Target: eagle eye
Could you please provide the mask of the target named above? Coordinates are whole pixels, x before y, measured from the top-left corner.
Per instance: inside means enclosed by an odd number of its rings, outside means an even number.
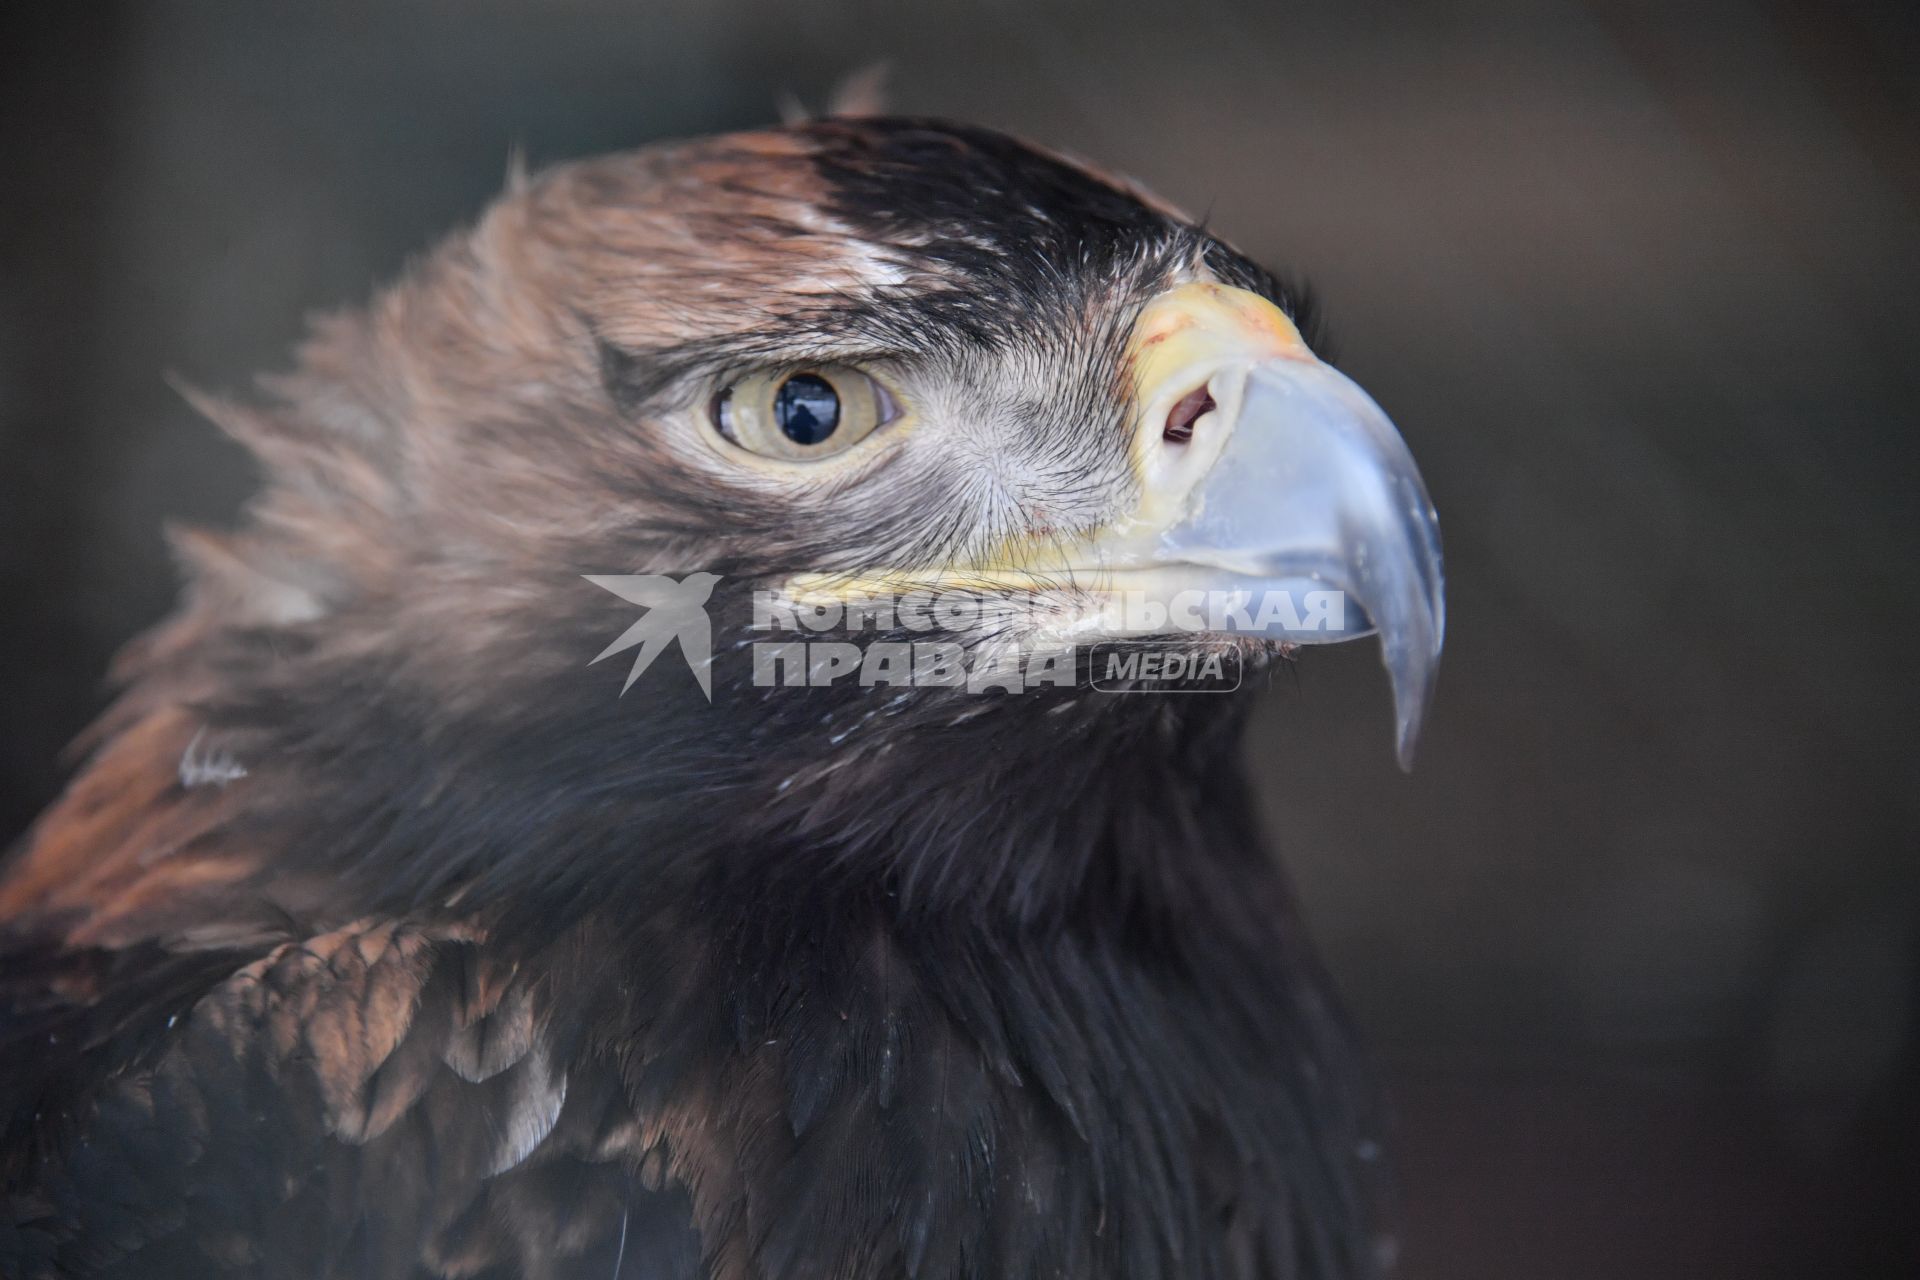
[[[860,370],[842,366],[825,366],[750,375],[722,389],[712,400],[710,415],[716,431],[733,444],[761,456],[788,461],[808,461],[841,453],[900,415],[897,402],[883,385]]]

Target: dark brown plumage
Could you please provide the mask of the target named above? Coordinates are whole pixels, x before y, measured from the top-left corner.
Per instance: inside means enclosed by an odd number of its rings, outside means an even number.
[[[513,187],[364,311],[327,320],[261,402],[198,401],[262,460],[267,485],[239,533],[179,536],[192,584],[180,614],[130,650],[89,764],[0,879],[1,1272],[8,1276],[1051,1277],[1356,1277],[1383,1267],[1371,1094],[1255,826],[1235,757],[1243,698],[1112,698],[1069,688],[987,699],[946,690],[764,689],[716,658],[712,704],[664,662],[619,699],[621,672],[585,663],[631,614],[580,574],[713,572],[716,653],[743,641],[749,589],[797,572],[963,563],[1013,539],[1059,540],[1102,525],[1128,497],[1129,333],[1144,301],[1193,271],[1275,300],[1306,328],[1298,298],[1203,230],[1113,180],[988,132],[919,121],[829,121],[570,164]],[[830,362],[881,368],[921,407],[912,434],[823,485],[734,470],[696,438],[713,388],[743,370]]]

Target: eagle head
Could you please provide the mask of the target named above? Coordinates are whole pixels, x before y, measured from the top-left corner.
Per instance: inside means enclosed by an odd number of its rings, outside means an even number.
[[[200,573],[195,607],[153,646],[201,698],[233,759],[284,778],[304,811],[355,813],[355,831],[323,830],[315,848],[408,847],[404,861],[356,855],[413,900],[524,871],[510,850],[556,812],[584,825],[578,845],[618,842],[637,810],[661,847],[826,840],[844,853],[881,841],[910,889],[939,883],[970,837],[929,816],[928,795],[1031,818],[964,856],[996,877],[1030,877],[1017,848],[1101,807],[1089,797],[1152,782],[1141,760],[1211,759],[1198,743],[1229,740],[1240,697],[1111,697],[1092,658],[1169,637],[1255,672],[1296,645],[1378,633],[1396,699],[1401,759],[1411,753],[1440,653],[1444,608],[1437,522],[1406,448],[1374,402],[1324,361],[1306,298],[1170,207],[1122,181],[986,130],[910,119],[828,120],[571,163],[525,178],[363,310],[324,321],[265,403],[199,402],[264,460],[269,479],[249,529],[234,538],[183,537]],[[388,826],[368,827],[364,798],[314,805],[315,790],[365,787],[416,778],[381,804]],[[608,856],[540,867],[541,879],[593,894]],[[450,776],[493,780],[485,814],[448,813]]]

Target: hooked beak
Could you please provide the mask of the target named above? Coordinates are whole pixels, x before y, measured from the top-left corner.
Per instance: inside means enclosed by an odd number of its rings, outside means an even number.
[[[1328,643],[1378,633],[1395,701],[1397,755],[1408,768],[1436,676],[1444,631],[1443,565],[1437,517],[1408,449],[1384,413],[1355,383],[1314,356],[1282,311],[1254,293],[1214,283],[1193,281],[1150,301],[1135,328],[1134,363],[1143,415],[1136,429],[1134,461],[1143,494],[1136,514],[1095,538],[1088,548],[1117,583],[1161,598],[1182,592],[1247,593],[1248,608],[1214,612],[1208,628],[1302,643]]]

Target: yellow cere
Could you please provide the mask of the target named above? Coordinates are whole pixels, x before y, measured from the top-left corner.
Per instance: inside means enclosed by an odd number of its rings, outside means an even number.
[[[1218,375],[1241,374],[1255,362],[1275,358],[1314,359],[1291,320],[1274,303],[1249,291],[1205,279],[1180,284],[1148,302],[1136,324],[1130,357],[1140,414],[1132,440],[1132,461],[1141,492],[1140,506],[1113,531],[1123,546],[1169,526],[1177,519],[1193,485],[1217,458],[1238,412],[1239,380]],[[1188,443],[1171,449],[1163,442],[1161,429],[1176,402],[1204,384],[1214,392],[1217,420]]]

